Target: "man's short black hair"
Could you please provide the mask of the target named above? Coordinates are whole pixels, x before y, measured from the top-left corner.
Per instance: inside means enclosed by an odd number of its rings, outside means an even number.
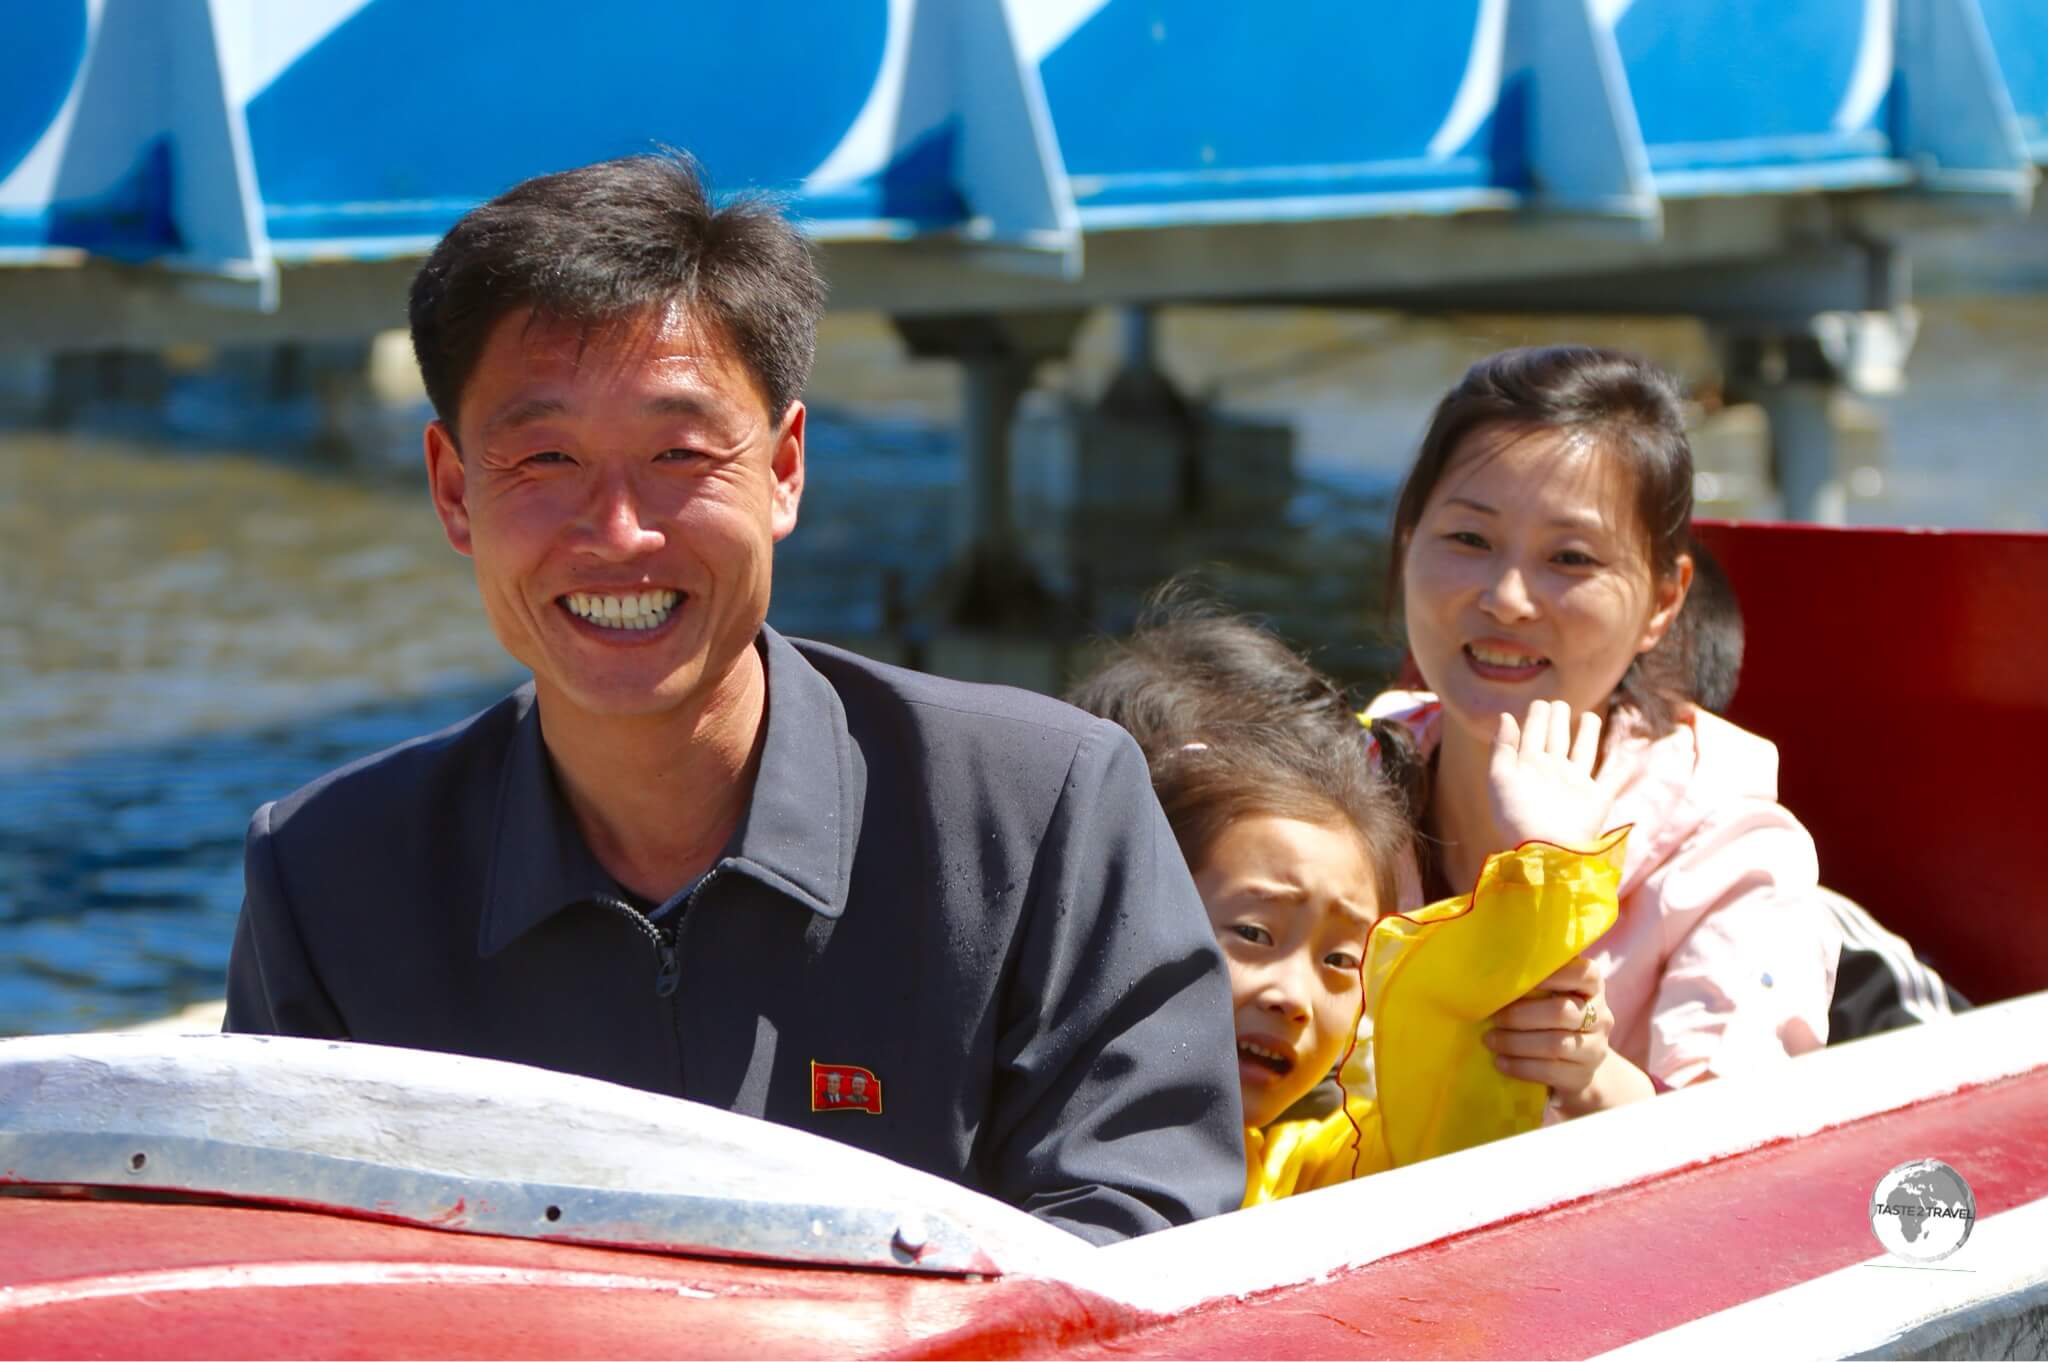
[[[409,312],[413,345],[428,396],[443,422],[454,430],[464,387],[494,326],[510,312],[529,308],[537,319],[596,328],[680,302],[696,321],[711,324],[764,393],[771,421],[779,421],[808,379],[826,288],[806,241],[769,201],[753,196],[715,205],[693,158],[675,153],[629,157],[529,179],[468,213],[440,241],[412,283]]]

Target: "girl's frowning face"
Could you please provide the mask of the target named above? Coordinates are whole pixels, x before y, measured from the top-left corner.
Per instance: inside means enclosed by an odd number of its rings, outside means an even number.
[[[1358,837],[1348,827],[1263,815],[1236,819],[1215,838],[1194,878],[1230,973],[1238,1048],[1238,1069],[1246,1123],[1257,1128],[1270,1123],[1328,1074],[1350,1045],[1361,1014],[1361,968],[1371,927],[1379,911],[1372,868]]]
[[[1569,432],[1481,430],[1457,453],[1428,500],[1405,548],[1403,602],[1409,648],[1427,685],[1440,697],[1448,716],[1470,735],[1490,741],[1502,712],[1521,715],[1535,699],[1564,700],[1577,712],[1606,712],[1606,704],[1637,655],[1657,645],[1676,615],[1692,570],[1684,557],[1670,581],[1654,580],[1645,531],[1637,523],[1627,471],[1590,439]]]

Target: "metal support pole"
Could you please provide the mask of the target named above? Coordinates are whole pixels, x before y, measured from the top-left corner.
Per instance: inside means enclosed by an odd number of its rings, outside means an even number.
[[[940,619],[953,628],[983,631],[1050,628],[1067,614],[1026,560],[1011,506],[1011,433],[1013,420],[1041,362],[1067,353],[1084,314],[1068,311],[932,318],[896,318],[895,325],[913,356],[950,359],[962,365],[962,468],[953,535],[954,561],[934,590],[930,606],[918,612]]]
[[[1145,305],[1130,305],[1121,309],[1122,363],[1099,401],[1096,415],[1105,420],[1162,433],[1177,443],[1179,452],[1174,477],[1175,499],[1182,515],[1201,511],[1205,498],[1197,447],[1199,419],[1196,413],[1158,365],[1155,309]]]
[[[0,418],[39,420],[44,419],[54,405],[54,358],[30,353],[0,355]]]
[[[1029,386],[1035,362],[1010,354],[971,354],[963,357],[963,474],[959,491],[959,511],[955,523],[955,548],[959,558],[978,563],[1011,563],[1018,557],[1018,538],[1010,504],[1010,431],[1019,403]]]
[[[1748,394],[1766,413],[1773,467],[1785,519],[1832,525],[1846,524],[1848,495],[1837,454],[1837,438],[1830,412],[1837,384],[1827,382],[1788,381],[1755,386]]]
[[[1773,330],[1730,333],[1721,337],[1725,389],[1730,400],[1756,403],[1766,413],[1771,467],[1779,493],[1781,518],[1825,524],[1846,524],[1848,496],[1837,456],[1837,438],[1831,418],[1832,397],[1841,385],[1840,371],[1811,332]]]
[[[1156,371],[1156,329],[1154,308],[1143,305],[1129,305],[1120,310],[1123,344],[1123,364],[1126,370],[1136,372]]]

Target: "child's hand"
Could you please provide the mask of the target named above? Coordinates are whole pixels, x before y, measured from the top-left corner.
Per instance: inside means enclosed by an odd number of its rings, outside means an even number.
[[[1493,1026],[1483,1037],[1502,1073],[1547,1085],[1567,1118],[1649,1097],[1654,1092],[1646,1075],[1608,1047],[1613,1020],[1605,999],[1602,976],[1591,963],[1580,956],[1543,981],[1536,989],[1493,1015]]]
[[[1533,701],[1521,725],[1508,713],[1501,714],[1490,758],[1488,788],[1498,842],[1494,850],[1507,850],[1531,839],[1575,847],[1589,847],[1601,835],[1612,800],[1592,779],[1601,734],[1600,716],[1590,711],[1581,715],[1574,738],[1570,707],[1565,701]]]

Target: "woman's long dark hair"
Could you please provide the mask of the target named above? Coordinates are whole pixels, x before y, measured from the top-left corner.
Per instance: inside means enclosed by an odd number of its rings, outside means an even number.
[[[1678,387],[1668,375],[1639,357],[1587,345],[1514,348],[1482,359],[1440,400],[1397,500],[1392,526],[1388,610],[1399,609],[1405,556],[1426,504],[1447,471],[1476,438],[1550,433],[1582,435],[1625,469],[1635,492],[1633,511],[1654,582],[1668,582],[1689,550],[1694,476]],[[1652,649],[1636,657],[1618,685],[1610,704],[1636,712],[1660,736],[1671,729],[1679,706],[1689,698],[1693,667],[1686,650],[1691,631],[1674,628]]]

